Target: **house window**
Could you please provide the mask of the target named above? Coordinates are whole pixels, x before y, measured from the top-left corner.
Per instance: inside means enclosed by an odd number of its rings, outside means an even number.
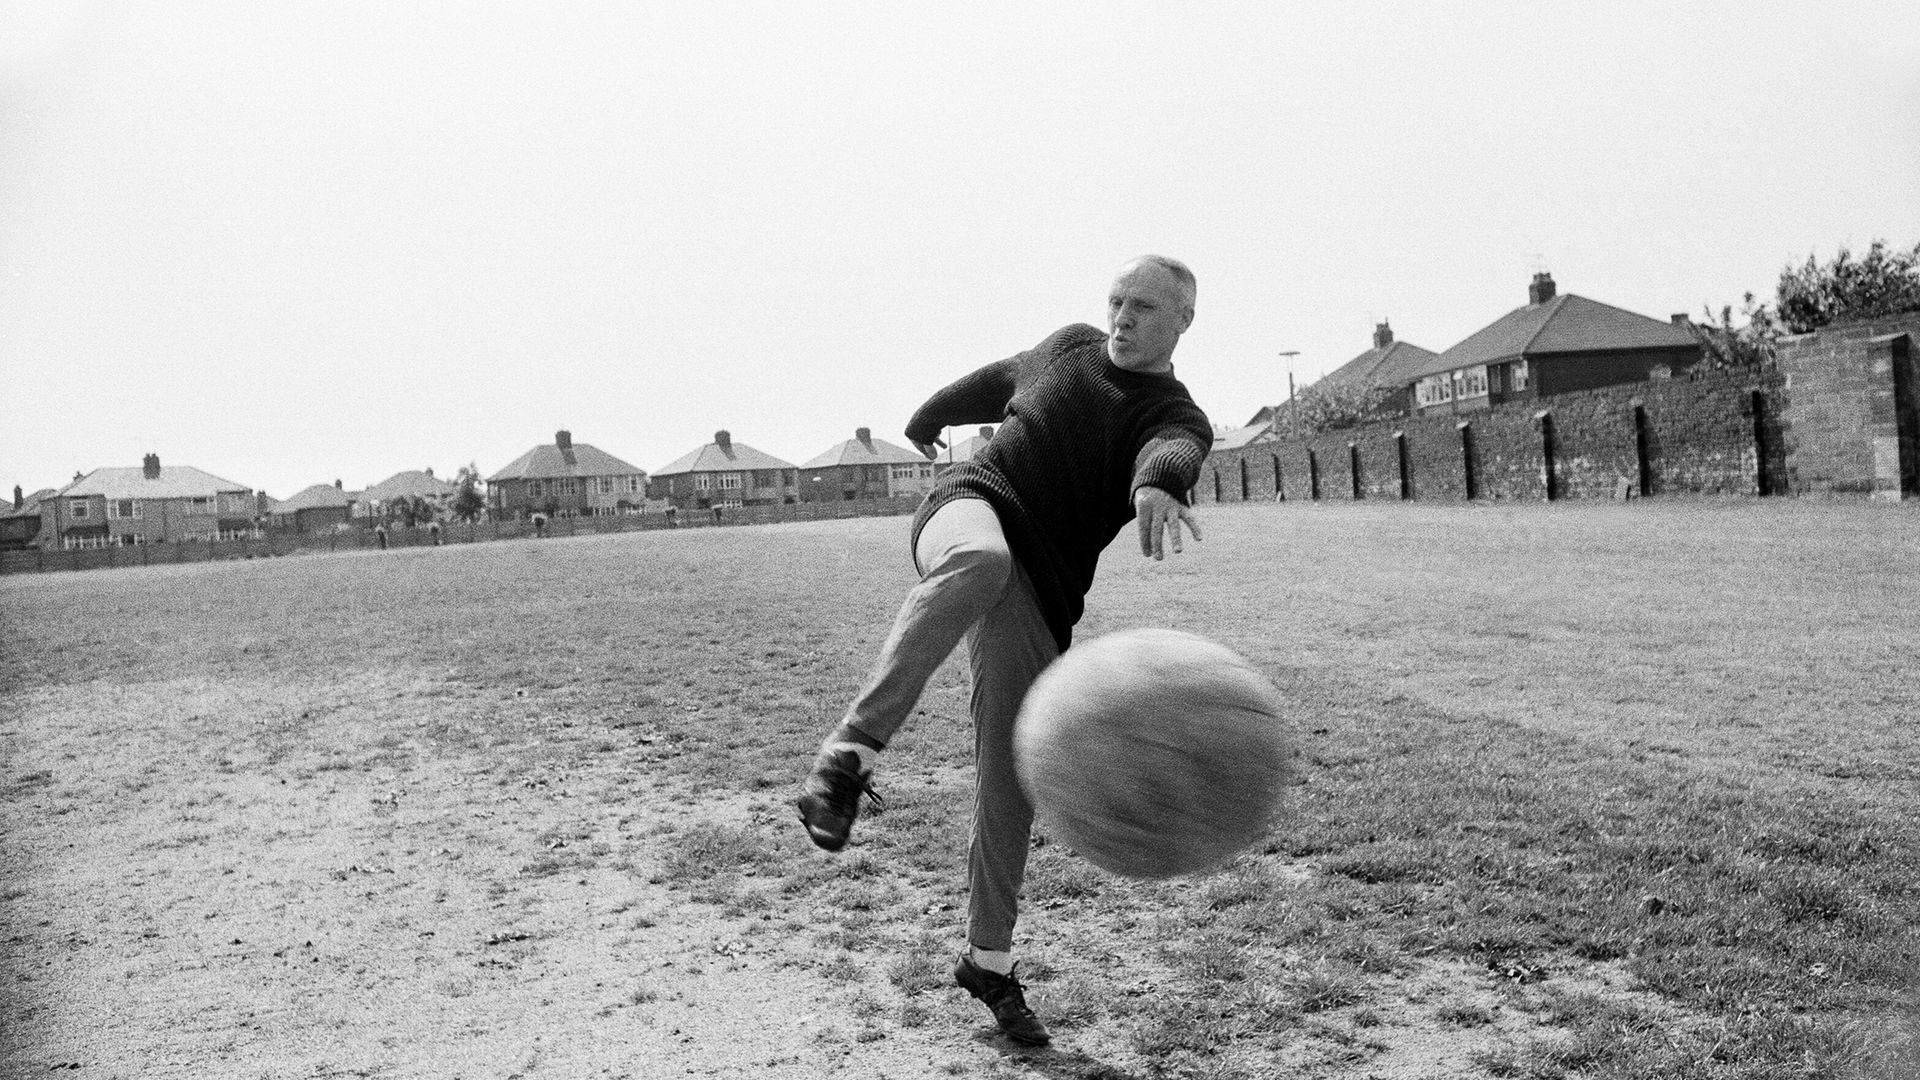
[[[597,493],[607,495],[615,493],[616,478],[608,476],[596,478],[595,483]]]
[[[1511,365],[1509,370],[1511,382],[1511,388],[1515,391],[1523,391],[1528,388],[1529,380],[1529,363],[1523,359]]]
[[[1454,372],[1456,384],[1455,397],[1462,399],[1488,396],[1487,368],[1483,365]]]
[[[543,482],[538,480],[527,481],[526,488],[526,494],[528,499],[536,499],[541,497],[545,494],[545,490]]]
[[[108,519],[139,519],[142,515],[139,501],[128,499],[108,501],[106,505]]]
[[[1444,404],[1453,400],[1454,394],[1454,380],[1448,373],[1424,378],[1417,384],[1416,391],[1418,402],[1422,407]]]
[[[642,491],[644,486],[644,478],[639,475],[631,475],[625,478],[625,490],[629,493],[638,493]]]
[[[693,479],[693,487],[696,492],[701,492],[710,491],[712,484],[712,474],[706,473],[695,473]]]
[[[917,466],[911,465],[898,465],[890,467],[891,479],[898,480],[910,480],[915,478],[918,472]]]
[[[71,499],[69,503],[69,516],[76,519],[90,517],[88,499]]]
[[[63,538],[62,544],[65,549],[72,550],[101,549],[109,546],[110,538],[104,535],[88,535],[86,536],[68,536]]]
[[[140,533],[126,533],[119,536],[119,543],[123,546],[139,546],[145,544],[144,534]]]
[[[721,490],[726,491],[730,490],[737,491],[742,487],[742,474],[735,472],[719,474],[719,486]]]
[[[189,499],[189,511],[193,513],[211,513],[213,509],[213,499],[208,496],[197,496]]]

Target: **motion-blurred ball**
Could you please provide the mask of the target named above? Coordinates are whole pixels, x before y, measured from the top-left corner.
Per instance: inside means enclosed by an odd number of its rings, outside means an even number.
[[[1277,688],[1237,653],[1198,635],[1163,628],[1121,631],[1072,647],[1041,674],[1024,700],[1014,734],[1017,770],[1044,832],[1110,872],[1134,878],[1158,879],[1212,869],[1261,838],[1279,809],[1284,790],[1294,782],[1294,747]]]

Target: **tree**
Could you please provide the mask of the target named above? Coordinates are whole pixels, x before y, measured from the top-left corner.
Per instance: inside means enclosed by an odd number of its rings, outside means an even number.
[[[1769,363],[1775,358],[1775,344],[1782,333],[1778,320],[1772,310],[1764,303],[1756,305],[1754,294],[1749,292],[1744,297],[1741,313],[1746,322],[1743,326],[1736,327],[1733,322],[1731,305],[1724,305],[1717,317],[1710,307],[1704,309],[1704,322],[1698,327],[1701,340],[1711,357],[1711,366],[1718,368],[1759,365]]]
[[[452,514],[470,524],[479,516],[485,507],[485,499],[479,490],[480,480],[476,464],[471,462],[458,470],[455,481],[456,491],[450,507]]]
[[[1777,286],[1778,319],[1789,333],[1805,333],[1839,320],[1871,318],[1920,310],[1920,243],[1911,250],[1889,249],[1883,240],[1874,239],[1866,255],[1856,260],[1844,245],[1833,260],[1821,266],[1811,253],[1803,266],[1784,268]]]
[[[1289,412],[1297,407],[1299,423],[1303,429],[1317,433],[1348,428],[1385,416],[1391,411],[1385,406],[1392,392],[1346,380],[1330,382],[1321,380],[1298,391],[1292,404],[1281,406],[1281,414],[1274,418],[1281,431],[1290,419]]]

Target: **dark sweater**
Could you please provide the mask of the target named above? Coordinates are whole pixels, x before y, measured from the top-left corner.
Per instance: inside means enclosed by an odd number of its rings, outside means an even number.
[[[982,497],[995,507],[1011,550],[1032,581],[1044,616],[1062,651],[1067,648],[1094,578],[1099,555],[1134,518],[1133,492],[1142,485],[1160,488],[1185,504],[1213,441],[1210,422],[1173,375],[1129,372],[1112,364],[1105,349],[1106,334],[1087,324],[1074,324],[1052,334],[1033,349],[975,371],[936,393],[912,417],[905,434],[916,443],[931,443],[947,427],[999,422],[999,429],[975,457],[946,471],[924,500],[913,521],[913,541],[935,509],[956,498]]]

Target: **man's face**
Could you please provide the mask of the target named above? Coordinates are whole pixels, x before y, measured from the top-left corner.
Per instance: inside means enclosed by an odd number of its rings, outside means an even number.
[[[1192,322],[1193,312],[1175,278],[1163,268],[1151,263],[1133,263],[1123,268],[1111,287],[1108,306],[1109,356],[1116,366],[1135,372],[1170,372],[1171,358],[1180,336]]]

